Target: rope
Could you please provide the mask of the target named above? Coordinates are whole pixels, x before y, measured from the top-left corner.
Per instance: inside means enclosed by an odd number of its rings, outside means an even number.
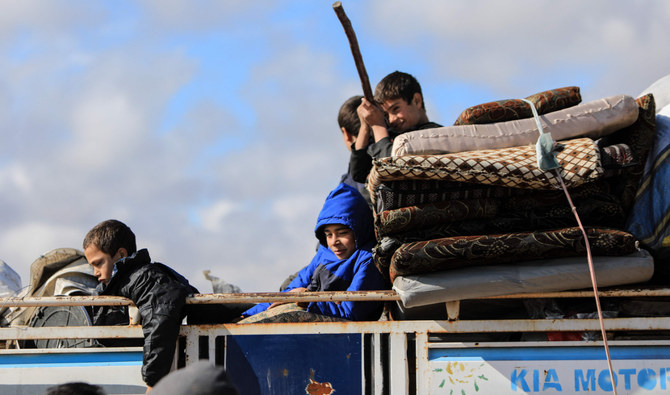
[[[553,170],[556,172],[557,177],[566,196],[579,227],[584,237],[591,280],[595,298],[599,322],[609,370],[614,395],[617,394],[612,363],[605,330],[603,316],[599,298],[597,285],[589,241],[585,230],[582,224],[576,209],[572,201],[569,193],[564,183],[561,175],[557,168]]]
[[[540,134],[536,148],[538,165],[543,171],[554,170],[564,192],[584,238],[590,274],[596,305],[598,317],[612,385],[612,392],[617,395],[614,373],[611,360],[600,302],[590,246],[587,234],[582,224],[567,188],[565,185],[559,170],[560,166],[553,155],[550,144],[553,144],[550,133],[544,133],[537,110],[532,102],[526,99],[520,99],[529,104]]]

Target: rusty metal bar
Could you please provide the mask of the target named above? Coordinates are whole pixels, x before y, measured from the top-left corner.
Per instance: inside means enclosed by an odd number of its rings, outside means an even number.
[[[188,304],[206,304],[229,303],[249,303],[272,302],[318,302],[341,301],[399,301],[400,297],[393,290],[387,290],[383,291],[337,291],[315,292],[304,292],[300,293],[282,292],[249,293],[227,294],[197,294],[187,300]]]
[[[383,291],[340,291],[295,293],[281,292],[247,293],[223,294],[197,294],[187,299],[186,304],[250,303],[271,302],[307,302],[342,301],[400,301],[399,297],[394,291],[387,290]],[[131,300],[117,296],[55,296],[53,297],[18,298],[8,298],[0,300],[0,307],[29,307],[52,306],[107,306],[132,305]]]
[[[653,297],[670,296],[670,288],[632,288],[628,289],[621,289],[599,290],[598,293],[600,297]],[[531,298],[570,298],[593,297],[595,293],[591,290],[582,290],[580,291],[564,291],[539,293],[517,294],[494,296],[483,298],[480,299],[508,299]]]
[[[340,291],[295,293],[277,292],[244,293],[226,294],[197,294],[186,299],[187,304],[251,303],[270,302],[306,302],[351,301],[400,301],[400,297],[392,290],[384,290],[380,291]],[[131,300],[117,296],[54,296],[49,297],[17,298],[13,297],[0,300],[0,307],[28,307],[51,306],[109,306],[132,305]],[[599,291],[600,297],[670,297],[670,288],[632,288],[630,289],[616,289]],[[477,299],[570,298],[593,297],[593,291],[588,290],[568,291],[506,295],[486,297]]]
[[[108,296],[61,296],[41,297],[19,298],[13,297],[0,299],[0,307],[30,307],[53,306],[111,306],[132,305],[132,302],[126,298],[118,296]]]

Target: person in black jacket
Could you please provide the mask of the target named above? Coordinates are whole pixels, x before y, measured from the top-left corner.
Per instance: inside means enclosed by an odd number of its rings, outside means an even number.
[[[152,263],[147,249],[136,250],[135,236],[129,227],[117,220],[108,220],[102,222],[89,231],[83,242],[84,253],[99,282],[98,289],[100,295],[113,295],[127,297],[137,306],[141,317],[144,340],[142,376],[148,387],[147,392],[163,377],[167,375],[171,368],[180,326],[186,314],[185,303],[186,297],[199,292],[185,278],[167,266],[157,262]],[[107,309],[102,309],[95,315],[94,324],[109,324]]]
[[[391,156],[393,137],[410,131],[441,127],[441,125],[429,121],[426,110],[420,85],[412,75],[399,71],[395,71],[382,79],[375,88],[374,99],[375,103],[370,102],[364,98],[357,110],[359,117],[369,127],[361,127],[350,156],[349,173],[355,182],[365,183],[372,166],[372,159]],[[374,142],[370,144],[371,132]]]

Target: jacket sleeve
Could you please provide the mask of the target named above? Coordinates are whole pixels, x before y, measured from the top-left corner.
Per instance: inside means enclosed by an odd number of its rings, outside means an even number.
[[[132,300],[138,308],[142,321],[142,327],[144,338],[142,376],[147,385],[153,386],[163,377],[169,373],[175,352],[176,344],[184,310],[185,300],[190,292],[186,287],[159,270],[148,270],[138,275],[137,279],[130,284],[129,289]]]
[[[358,302],[353,302],[345,301],[340,303],[330,302],[314,302],[309,304],[307,310],[315,313],[342,318],[354,321],[365,321],[378,320],[383,310],[383,302],[366,301]],[[352,282],[346,290],[350,291],[383,290],[388,288],[381,274],[374,264],[371,256],[369,253],[366,258],[361,260],[354,268]]]
[[[369,145],[367,148],[368,155],[372,158],[382,158],[391,156],[393,144],[389,137],[385,137],[378,141]]]
[[[361,183],[365,183],[368,175],[372,167],[372,157],[368,154],[367,147],[359,150],[352,150],[350,157],[349,166],[349,173],[354,181]]]

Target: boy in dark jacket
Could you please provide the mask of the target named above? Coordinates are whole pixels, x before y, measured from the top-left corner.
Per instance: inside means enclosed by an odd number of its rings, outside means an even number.
[[[372,214],[363,196],[352,186],[342,183],[329,194],[319,215],[315,229],[315,234],[320,243],[320,247],[309,265],[302,269],[283,292],[353,291],[372,290],[380,290],[388,288],[383,278],[373,262],[371,249],[375,244]],[[378,320],[383,309],[383,302],[345,302],[314,302],[307,304],[306,311],[321,315],[356,321]],[[248,317],[274,307],[279,304],[261,303],[243,313],[243,317]]]
[[[100,295],[111,295],[127,297],[137,306],[141,317],[144,342],[142,376],[149,389],[170,372],[181,322],[186,315],[185,302],[186,297],[198,292],[185,278],[170,268],[160,263],[152,263],[148,251],[144,249],[136,251],[135,236],[129,227],[117,220],[107,220],[97,225],[87,233],[83,243],[84,253],[99,282],[98,289]],[[109,324],[109,309],[101,308],[95,316],[94,321],[96,325]]]

